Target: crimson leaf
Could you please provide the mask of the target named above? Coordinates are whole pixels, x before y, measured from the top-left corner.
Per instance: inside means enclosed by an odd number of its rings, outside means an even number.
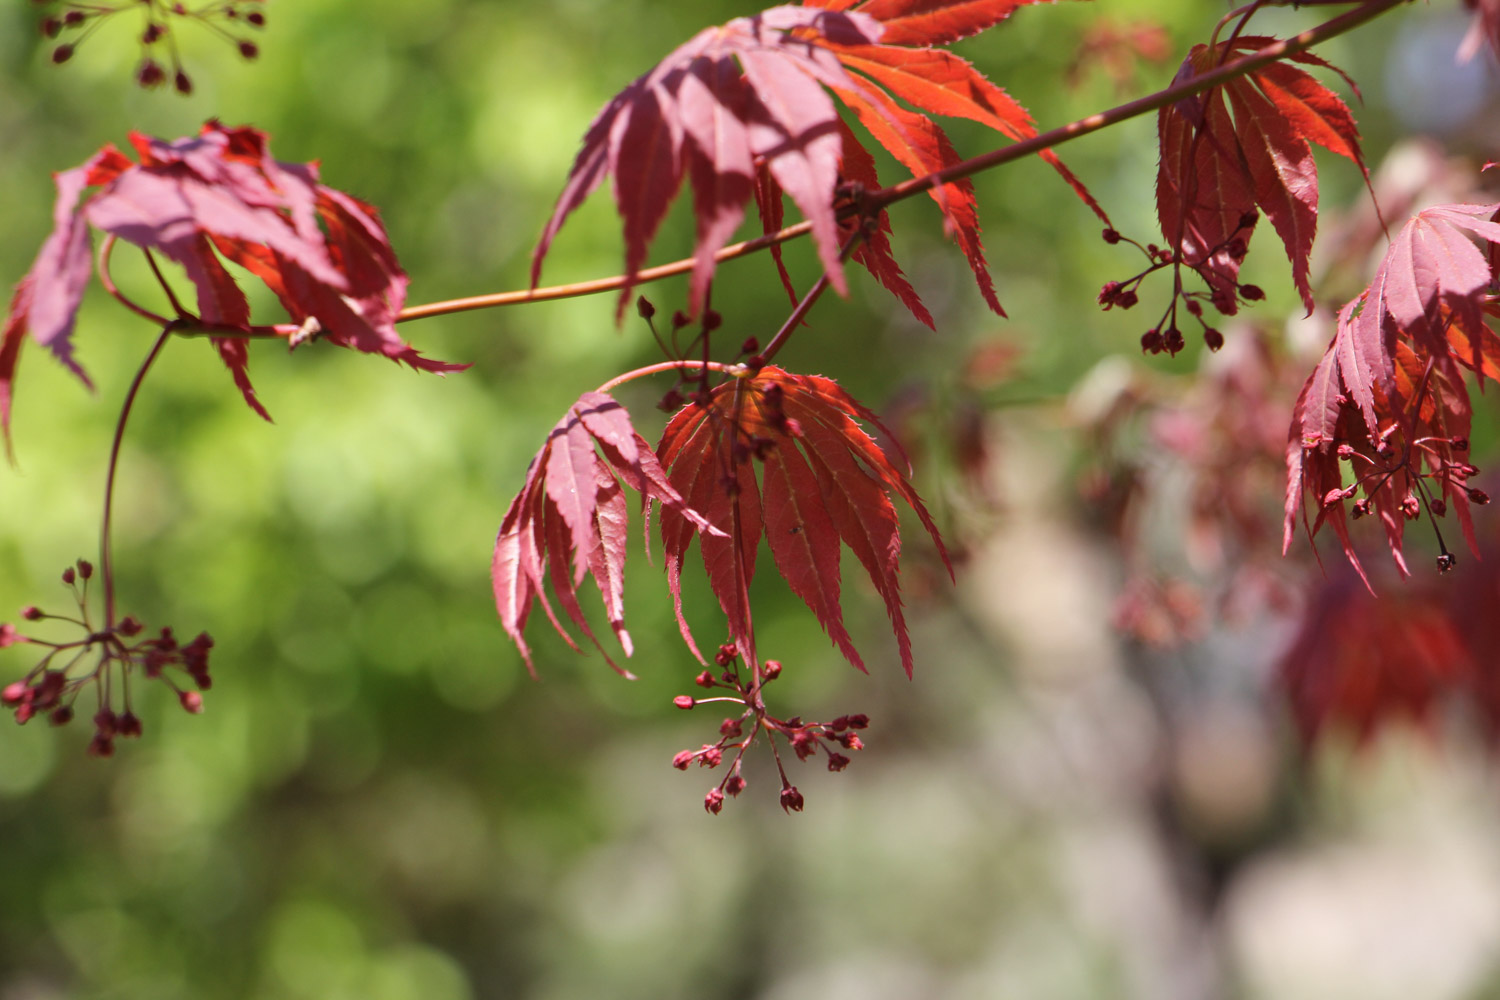
[[[842,654],[861,670],[864,665],[841,618],[840,546],[851,548],[885,603],[896,637],[903,667],[909,676],[914,666],[899,590],[900,535],[893,495],[913,508],[947,564],[949,558],[928,512],[893,456],[863,429],[861,420],[882,429],[876,416],[827,378],[793,374],[769,365],[751,377],[736,378],[716,388],[706,403],[690,403],[670,420],[657,452],[679,494],[731,537],[705,537],[679,510],[663,509],[661,527],[669,584],[677,603],[679,626],[691,649],[698,649],[681,612],[682,569],[687,549],[696,533],[711,586],[729,620],[731,635],[742,645],[752,640],[746,593],[755,572],[755,552],[764,534],[779,573],[809,607]],[[763,467],[758,481],[755,464]]]
[[[71,333],[90,270],[88,226],[145,249],[158,251],[183,267],[196,289],[198,314],[193,320],[212,330],[251,332],[250,307],[222,260],[239,263],[265,282],[281,301],[294,322],[277,332],[318,331],[336,344],[392,358],[421,370],[447,372],[467,367],[426,359],[398,337],[393,326],[408,285],[373,206],[319,183],[315,165],[282,163],[271,158],[264,132],[208,122],[199,136],[167,142],[131,133],[139,163],[110,145],[81,167],[58,174],[53,229],[31,269],[18,286],[0,336],[0,422],[8,436],[11,397],[21,342],[27,334],[87,382],[73,356]],[[266,416],[248,380],[246,342],[242,337],[212,337],[249,406]]]

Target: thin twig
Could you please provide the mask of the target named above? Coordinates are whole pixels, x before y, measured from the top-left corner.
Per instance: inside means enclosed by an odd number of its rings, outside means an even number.
[[[548,287],[504,292],[425,304],[406,308],[397,315],[396,323],[465,311],[589,295],[622,288],[627,284],[641,285],[691,271],[696,263],[695,257],[680,260],[640,271],[630,278],[625,275]],[[804,221],[767,235],[725,247],[716,252],[715,260],[720,263],[764,249],[801,236],[811,231],[811,223]]]
[[[1370,0],[1366,4],[1306,31],[1150,95],[1035,136],[1027,140],[974,157],[932,174],[900,183],[868,195],[870,202],[878,209],[930,189],[1039,152],[1198,94],[1343,34],[1372,19],[1412,0]]]
[[[107,292],[129,310],[159,326],[167,327],[172,321],[141,306],[123,294],[114,283],[109,268],[109,263],[116,240],[115,234],[107,234],[101,244],[98,257],[97,268],[101,283]]]
[[[135,400],[143,380],[167,341],[175,331],[175,323],[164,322],[161,332],[135,375],[122,405],[109,455],[100,540],[100,567],[105,599],[104,631],[110,631],[115,624],[115,592],[111,551],[112,547],[111,530],[112,512],[116,475],[125,428]]]

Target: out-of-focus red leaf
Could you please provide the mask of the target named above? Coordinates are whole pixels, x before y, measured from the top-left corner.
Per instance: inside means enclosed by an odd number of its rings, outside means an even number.
[[[1474,19],[1471,27],[1460,47],[1459,58],[1465,60],[1472,58],[1483,44],[1487,43],[1496,56],[1500,58],[1500,0],[1464,0],[1465,6],[1474,11]]]
[[[1344,573],[1326,582],[1307,611],[1297,637],[1279,664],[1279,678],[1304,741],[1310,742],[1330,728],[1346,728],[1360,741],[1368,740],[1383,723],[1400,719],[1424,726],[1443,697],[1459,693],[1470,680],[1474,666],[1448,609],[1430,592],[1401,588],[1378,599]]]

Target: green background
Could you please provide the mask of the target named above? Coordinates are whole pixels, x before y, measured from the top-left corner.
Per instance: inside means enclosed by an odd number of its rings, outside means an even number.
[[[207,343],[174,342],[151,375],[125,441],[117,520],[121,608],[149,624],[214,635],[214,684],[201,717],[186,716],[157,684],[135,688],[146,735],[106,763],[84,757],[88,727],[0,726],[0,997],[460,1000],[466,998],[891,996],[1055,997],[1166,996],[1212,944],[1211,903],[1176,871],[1180,850],[1158,826],[1161,734],[1104,621],[1117,569],[1110,551],[1067,519],[1069,447],[1057,399],[1104,355],[1166,373],[1191,371],[1196,356],[1143,362],[1133,345],[1149,317],[1097,311],[1097,286],[1135,267],[1042,164],[1029,161],[978,180],[988,252],[1009,323],[987,313],[926,198],[893,209],[897,255],[940,322],[927,332],[861,272],[849,301],[828,298],[779,361],[796,370],[831,374],[872,406],[914,399],[919,486],[968,560],[951,595],[920,532],[908,534],[905,580],[919,667],[904,679],[881,607],[862,580],[847,586],[846,613],[871,675],[851,671],[777,579],[757,583],[761,647],[787,664],[776,704],[809,717],[868,712],[868,748],[843,775],[797,767],[807,813],[782,816],[768,763],[753,753],[748,792],[713,819],[699,805],[716,774],[671,770],[672,753],[711,738],[718,717],[671,708],[698,669],[678,639],[659,566],[632,552],[628,602],[638,681],[628,684],[532,624],[540,680],[531,681],[496,620],[486,575],[495,529],[546,432],[578,394],[659,355],[635,317],[616,328],[610,295],[422,321],[401,329],[424,354],[475,366],[444,379],[331,347],[254,346],[251,371],[274,426],[245,409]],[[265,129],[280,160],[320,160],[323,181],[379,205],[418,302],[524,286],[532,246],[589,120],[607,98],[697,29],[750,11],[737,3],[306,0],[268,4],[260,58],[247,64],[208,31],[180,28],[192,97],[134,88],[136,14],[122,15],[56,68],[34,26],[46,8],[11,0],[0,11],[0,284],[20,278],[51,225],[49,176],[134,130],[175,138],[212,117]],[[154,334],[93,289],[78,322],[77,356],[99,386],[92,396],[32,344],[22,358],[14,419],[17,463],[0,472],[0,608],[69,609],[56,574],[95,549],[108,440],[127,381]],[[958,48],[1050,127],[1166,84],[1186,47],[1212,30],[1218,4],[1162,1],[1037,8]],[[1065,148],[1064,155],[1131,236],[1154,237],[1155,123],[1147,117]],[[1083,30],[1099,13],[1167,22],[1178,53],[1120,90],[1102,73],[1060,83]],[[727,344],[772,334],[788,310],[768,258],[726,264],[715,289]],[[602,192],[570,221],[548,258],[544,283],[610,275],[622,263],[617,219]],[[1003,504],[988,503],[954,473],[946,421],[974,401],[992,409]],[[1385,23],[1322,51],[1364,82],[1372,163],[1392,139],[1381,95]],[[976,395],[959,376],[972,350],[993,343],[1022,351],[1014,379]],[[1295,305],[1269,234],[1246,274],[1273,292],[1267,316]],[[652,253],[663,262],[690,250],[691,220],[674,211]],[[698,576],[687,599],[702,644],[723,628]],[[1345,202],[1360,189],[1356,172],[1325,158],[1325,199]],[[648,437],[662,424],[645,387],[622,392]],[[666,312],[682,303],[680,281],[644,290]],[[953,126],[962,153],[994,145],[980,130]],[[118,253],[125,286],[152,302],[144,276]],[[816,276],[805,246],[787,252],[802,287]],[[28,669],[28,649],[1,653],[5,679]],[[1315,12],[1278,12],[1280,25],[1312,25]]]

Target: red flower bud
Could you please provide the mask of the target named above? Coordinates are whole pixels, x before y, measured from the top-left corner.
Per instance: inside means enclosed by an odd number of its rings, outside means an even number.
[[[780,803],[785,812],[802,811],[804,806],[804,798],[795,786],[787,786],[782,789],[780,796]]]
[[[707,812],[711,814],[716,815],[720,813],[723,807],[724,797],[724,792],[717,788],[714,788],[709,791],[705,797],[704,806]]]
[[[685,695],[681,695],[674,698],[673,704],[679,709],[688,710],[692,709],[696,705],[696,700],[691,696]]]

